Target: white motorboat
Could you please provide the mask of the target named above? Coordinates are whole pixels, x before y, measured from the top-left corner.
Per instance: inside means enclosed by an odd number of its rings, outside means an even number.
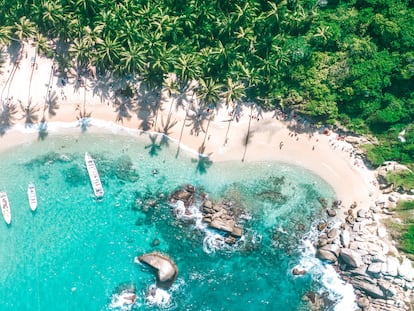
[[[30,183],[28,186],[27,193],[28,195],[29,205],[32,211],[35,211],[37,207],[37,198],[35,186],[34,184]]]
[[[8,198],[6,192],[0,192],[0,205],[3,216],[4,219],[7,224],[10,224],[11,222],[11,212]]]
[[[94,161],[92,157],[86,152],[85,153],[85,161],[89,176],[94,192],[95,196],[99,198],[103,197],[104,193],[104,192],[100,178]]]

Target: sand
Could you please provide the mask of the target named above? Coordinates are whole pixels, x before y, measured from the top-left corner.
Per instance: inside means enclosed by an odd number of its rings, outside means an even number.
[[[274,112],[262,112],[245,105],[238,121],[231,121],[226,145],[225,140],[231,113],[223,104],[209,116],[212,118],[207,135],[202,131],[197,135],[191,132],[192,126],[184,126],[181,144],[208,155],[213,162],[234,160],[247,162],[256,161],[279,161],[304,167],[319,175],[334,188],[338,199],[342,200],[346,210],[354,201],[360,206],[369,207],[380,193],[374,183],[374,172],[366,168],[362,161],[355,157],[352,146],[337,138],[336,133],[324,134],[323,128],[308,130],[309,124],[293,115],[282,118],[276,118]],[[70,75],[62,82],[62,75],[56,69],[51,60],[35,55],[35,49],[27,43],[26,48],[16,70],[12,61],[8,59],[1,69],[0,86],[3,102],[9,101],[24,107],[28,104],[39,109],[36,113],[38,123],[44,116],[45,122],[76,122],[80,112],[85,111],[91,113],[91,118],[115,122],[118,118],[113,103],[115,90],[121,86],[124,81],[111,81],[104,83],[106,77],[90,78],[82,78],[80,84],[77,78]],[[24,134],[25,123],[24,118],[19,120],[0,138],[0,150],[4,150],[14,145],[38,138],[36,134]],[[149,119],[154,123],[155,117],[138,103],[138,108],[131,112],[131,119],[125,118],[116,124],[135,129],[145,129]],[[168,129],[168,136],[178,141],[185,116],[185,110],[181,107],[177,108],[174,101],[170,122],[175,124]],[[163,91],[161,105],[162,109],[158,116],[156,125],[146,129],[150,131],[162,130],[168,118],[171,100]],[[55,97],[55,115],[49,113],[44,101]],[[307,131],[294,131],[299,127],[306,127]],[[249,131],[249,138],[246,146],[246,136]],[[20,109],[18,116],[22,117],[23,113]],[[204,120],[204,130],[208,122]],[[206,109],[203,116],[208,117]]]

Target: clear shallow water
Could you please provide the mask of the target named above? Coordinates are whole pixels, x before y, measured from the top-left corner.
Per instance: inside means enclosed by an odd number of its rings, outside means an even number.
[[[111,296],[122,283],[134,284],[138,293],[137,310],[275,310],[302,310],[301,298],[308,290],[318,290],[321,286],[317,275],[310,273],[302,277],[293,277],[289,271],[302,260],[301,239],[308,234],[312,222],[323,215],[318,198],[333,199],[333,190],[318,177],[301,168],[275,163],[201,163],[199,156],[181,153],[179,159],[175,157],[176,147],[174,143],[157,148],[146,135],[74,134],[69,135],[50,135],[45,140],[19,146],[0,155],[0,190],[7,191],[12,209],[12,224],[8,228],[4,222],[0,223],[0,310],[109,310]],[[192,224],[176,219],[167,201],[168,194],[188,182],[207,192],[211,200],[218,201],[224,198],[231,200],[252,217],[243,223],[246,235],[239,247],[211,253],[203,251],[204,234]],[[145,304],[144,296],[146,289],[155,282],[155,275],[149,268],[133,262],[135,257],[155,250],[165,252],[175,261],[179,269],[178,279],[169,291],[171,303],[166,307]],[[83,158],[85,150],[95,158],[105,191],[105,197],[100,201],[94,199]],[[26,188],[29,182],[35,182],[38,196],[38,210],[32,214],[27,203]],[[150,202],[157,202],[156,207],[149,207]],[[159,174],[152,174],[155,168]],[[159,245],[153,243],[157,238]]]

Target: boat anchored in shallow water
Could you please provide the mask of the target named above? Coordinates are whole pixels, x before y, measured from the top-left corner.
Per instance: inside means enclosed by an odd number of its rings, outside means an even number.
[[[35,186],[34,184],[30,183],[28,186],[27,192],[28,196],[29,205],[32,211],[35,211],[37,207],[37,198]]]
[[[104,193],[104,192],[100,178],[94,161],[92,157],[86,152],[85,153],[85,161],[89,176],[94,192],[95,196],[99,198],[103,197]]]
[[[3,216],[4,219],[7,224],[10,224],[11,222],[11,212],[8,198],[6,192],[0,192],[0,205]]]

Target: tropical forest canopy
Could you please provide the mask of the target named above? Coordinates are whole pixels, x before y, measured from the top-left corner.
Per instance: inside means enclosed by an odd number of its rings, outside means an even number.
[[[200,81],[208,90],[205,100],[217,101],[216,90],[225,95],[226,103],[250,99],[266,109],[278,108],[298,111],[322,123],[331,124],[340,123],[351,130],[360,133],[372,133],[382,142],[368,151],[375,165],[391,159],[414,163],[414,2],[407,0],[286,0],[282,1],[244,0],[221,1],[213,0],[13,0],[0,0],[0,44],[4,46],[34,38],[39,52],[54,58],[61,68],[78,67],[93,65],[101,72],[110,72],[114,75],[130,75],[138,78],[153,89],[161,88],[167,73],[175,72],[182,92],[193,79]],[[397,136],[405,128],[405,142],[401,142]]]

